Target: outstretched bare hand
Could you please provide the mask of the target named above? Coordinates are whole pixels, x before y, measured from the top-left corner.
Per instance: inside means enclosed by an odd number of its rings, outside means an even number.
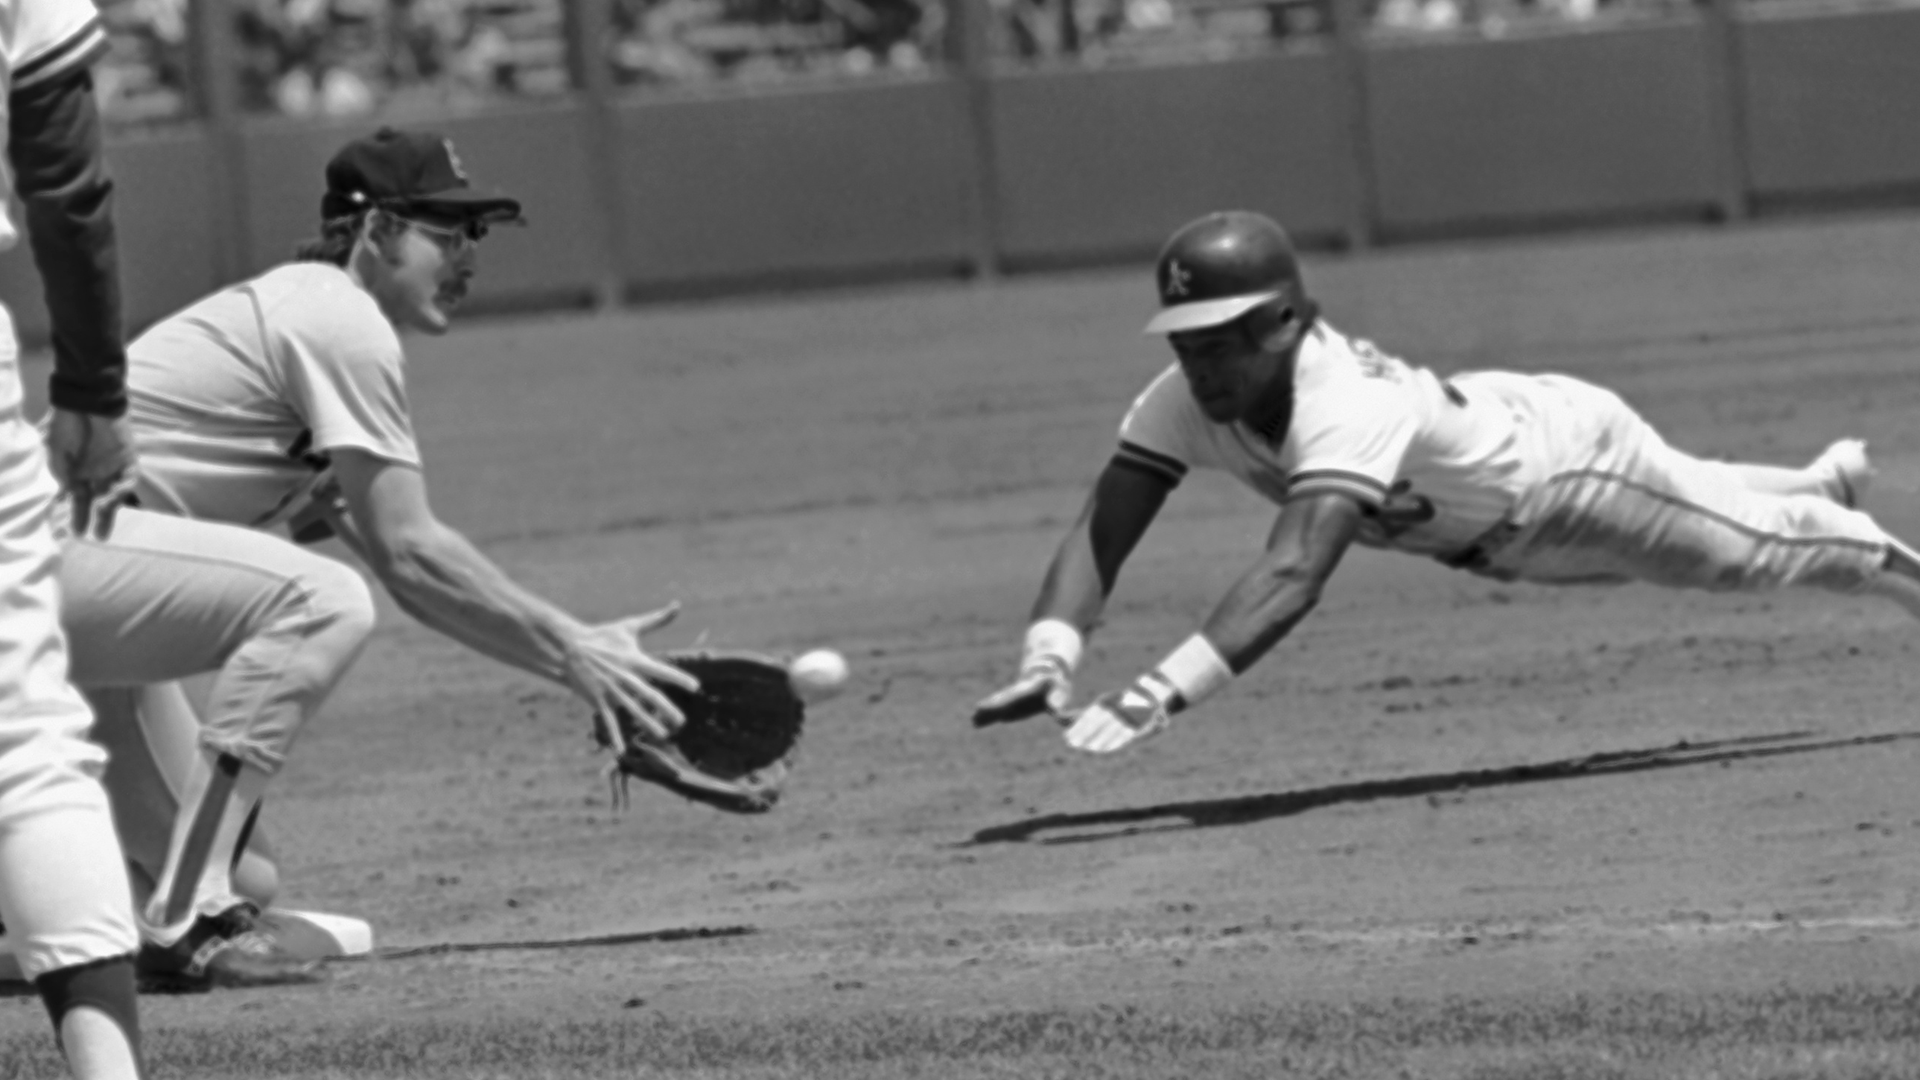
[[[653,611],[589,627],[569,645],[567,660],[568,682],[594,710],[618,755],[627,749],[614,715],[617,709],[634,718],[654,741],[666,742],[684,722],[684,716],[655,683],[697,690],[700,683],[692,676],[642,649],[642,635],[670,623],[678,614],[679,605],[674,603]]]

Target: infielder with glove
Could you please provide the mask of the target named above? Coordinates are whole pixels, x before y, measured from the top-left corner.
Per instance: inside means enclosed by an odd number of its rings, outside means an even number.
[[[1222,690],[1308,615],[1347,548],[1355,543],[1436,558],[1447,565],[1504,580],[1552,583],[1643,581],[1673,587],[1757,591],[1795,584],[1884,597],[1920,616],[1920,557],[1853,506],[1870,474],[1862,442],[1839,441],[1804,469],[1704,461],[1672,448],[1616,394],[1570,377],[1488,371],[1441,378],[1332,327],[1306,292],[1290,241],[1279,225],[1257,214],[1227,211],[1193,221],[1172,235],[1156,262],[1161,309],[1146,332],[1166,335],[1178,360],[1141,393],[1121,422],[1118,447],[1049,567],[1032,615],[1018,678],[977,704],[976,726],[1052,712],[1065,721],[1068,746],[1094,755],[1119,751],[1166,729],[1174,716]],[[1070,712],[1071,675],[1124,562],[1175,486],[1193,468],[1222,469],[1281,507],[1264,552],[1219,602],[1202,627],[1126,686]]]
[[[172,614],[204,622],[200,636],[233,651],[198,718],[175,687],[95,696],[102,738],[120,758],[153,766],[110,771],[107,783],[121,821],[164,822],[163,828],[127,837],[131,860],[151,869],[156,884],[144,912],[149,945],[141,959],[192,975],[200,948],[247,931],[244,904],[229,873],[265,787],[371,630],[371,600],[357,573],[273,533],[283,528],[305,541],[338,535],[411,616],[488,656],[572,688],[598,716],[625,716],[642,738],[666,741],[683,719],[661,686],[698,690],[698,680],[642,650],[640,636],[672,618],[673,608],[595,626],[520,587],[432,511],[405,390],[402,330],[443,334],[474,273],[477,245],[492,224],[521,220],[517,200],[472,188],[450,141],[435,134],[384,130],[343,147],[327,166],[321,237],[302,246],[294,261],[209,296],[151,327],[129,346],[129,414],[142,460],[137,510],[122,511],[113,539],[82,554],[106,560],[135,545],[169,552],[194,536],[211,586],[160,595],[187,598]],[[95,574],[94,603],[72,614],[92,637],[110,640],[153,629],[153,604],[128,603],[153,583]],[[299,981],[310,967],[261,955],[241,982]],[[150,678],[180,658],[154,655]],[[113,685],[137,683],[123,662]]]

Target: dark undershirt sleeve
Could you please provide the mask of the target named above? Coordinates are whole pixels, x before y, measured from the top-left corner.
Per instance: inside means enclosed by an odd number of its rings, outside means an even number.
[[[27,231],[51,320],[55,363],[50,399],[53,406],[74,412],[117,417],[126,412],[126,361],[111,181],[104,168],[101,131],[90,71],[83,66],[9,95],[9,157],[15,171],[16,190],[25,206]]]
[[[1163,480],[1169,489],[1177,486],[1189,471],[1187,464],[1175,457],[1155,451],[1127,440],[1122,439],[1111,463]]]

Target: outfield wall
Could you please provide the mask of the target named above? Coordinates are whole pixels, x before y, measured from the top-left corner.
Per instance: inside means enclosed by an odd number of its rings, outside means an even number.
[[[1177,224],[1209,208],[1244,207],[1271,213],[1304,238],[1344,238],[1358,210],[1357,132],[1346,120],[1338,57],[1327,49],[1299,55],[1257,57],[1201,65],[1022,73],[990,80],[995,255],[1010,267],[1129,256],[1152,251]]]
[[[1472,229],[1477,226],[1615,215],[1698,212],[1715,204],[1717,155],[1707,24],[1690,20],[1592,33],[1464,43],[1446,48],[1406,46],[1369,51],[1365,56],[1371,153],[1376,187],[1377,227],[1383,235]]]
[[[555,103],[439,120],[482,181],[520,194],[533,225],[489,240],[474,305],[485,308],[576,305],[812,283],[979,273],[1142,257],[1175,225],[1206,209],[1240,205],[1274,213],[1311,244],[1344,246],[1624,219],[1727,219],[1824,200],[1911,198],[1920,188],[1920,9],[1754,16],[1725,0],[1676,19],[1545,35],[1413,44],[1368,39],[1352,30],[1353,2],[1338,33],[1289,51],[1211,62],[1007,72],[963,51],[954,73],[753,93],[616,97],[602,79]],[[278,262],[316,223],[322,163],[339,143],[373,126],[240,117],[214,94],[204,119],[111,138],[130,322],[137,328],[218,284]],[[0,257],[0,290],[29,338],[44,337],[45,321],[26,256]]]
[[[1736,89],[1748,123],[1747,185],[1763,206],[1770,201],[1913,188],[1920,167],[1920,11],[1899,10],[1843,16],[1778,15],[1739,24],[1743,71]]]

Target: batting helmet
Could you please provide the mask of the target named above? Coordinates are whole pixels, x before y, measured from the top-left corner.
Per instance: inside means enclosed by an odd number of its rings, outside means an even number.
[[[1284,230],[1270,218],[1247,210],[1211,213],[1180,228],[1164,245],[1157,260],[1157,281],[1163,310],[1146,325],[1145,333],[1164,334],[1206,328],[1230,322],[1266,302],[1299,294],[1301,282],[1293,245]]]

